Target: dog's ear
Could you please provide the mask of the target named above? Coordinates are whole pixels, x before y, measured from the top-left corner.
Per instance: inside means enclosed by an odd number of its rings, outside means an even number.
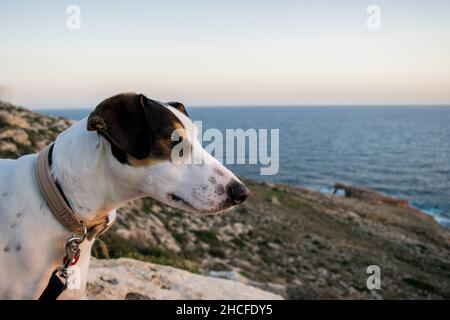
[[[152,148],[151,133],[145,109],[146,97],[140,94],[120,94],[107,99],[100,103],[96,108],[89,116],[87,126],[87,131],[96,131],[111,143],[113,151],[121,162],[126,162],[126,156],[123,152],[128,154],[137,159],[143,159],[149,156]]]
[[[179,111],[185,114],[185,115],[189,117],[189,116],[186,110],[184,105],[182,103],[178,102],[169,102],[165,103],[173,107]]]

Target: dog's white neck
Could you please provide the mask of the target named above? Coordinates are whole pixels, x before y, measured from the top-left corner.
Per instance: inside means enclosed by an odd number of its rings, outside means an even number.
[[[103,217],[129,200],[141,196],[115,178],[114,174],[108,165],[108,156],[110,156],[110,145],[95,132],[91,132],[86,129],[88,119],[81,120],[59,135],[55,142],[52,158],[52,174],[61,187],[70,205],[76,214],[86,223]]]

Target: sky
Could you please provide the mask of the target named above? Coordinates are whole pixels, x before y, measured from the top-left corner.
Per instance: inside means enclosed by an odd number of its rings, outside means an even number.
[[[19,1],[0,1],[0,98],[32,108],[92,108],[105,98],[121,92],[139,92],[159,101],[176,100],[190,106],[273,105],[388,105],[411,104],[450,104],[450,1],[361,0],[271,1],[196,1],[109,1],[53,0]],[[80,29],[70,30],[66,21],[72,15],[65,12],[70,4],[80,7]],[[380,9],[380,29],[369,29],[367,7],[377,5]]]

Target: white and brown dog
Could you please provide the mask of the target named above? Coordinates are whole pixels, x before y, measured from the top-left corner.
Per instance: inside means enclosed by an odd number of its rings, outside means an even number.
[[[228,170],[202,148],[195,134],[196,129],[181,103],[161,103],[137,94],[120,94],[104,101],[86,118],[76,123],[57,137],[53,148],[51,174],[60,187],[72,209],[87,226],[91,221],[114,214],[116,209],[131,199],[149,196],[175,207],[192,212],[213,213],[224,210],[242,202],[247,198],[248,190],[233,173]],[[50,210],[39,189],[35,175],[36,154],[24,156],[16,160],[0,160],[0,299],[37,299],[43,291],[53,271],[60,265],[65,253],[64,246],[70,232],[60,224]],[[77,290],[66,290],[60,298],[83,298],[93,241],[84,241],[81,245],[81,255],[77,264],[81,271],[81,287]],[[201,163],[178,160],[201,158]],[[181,158],[174,159],[174,153]]]

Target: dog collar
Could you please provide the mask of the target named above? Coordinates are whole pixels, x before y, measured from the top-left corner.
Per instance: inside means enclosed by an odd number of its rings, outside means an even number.
[[[48,205],[56,219],[67,229],[74,234],[82,235],[90,240],[99,236],[105,232],[112,225],[115,220],[115,215],[112,220],[110,216],[87,222],[82,221],[74,212],[70,206],[61,188],[53,178],[50,171],[50,167],[52,162],[52,154],[54,143],[52,143],[38,153],[35,170],[37,181],[41,192]]]

